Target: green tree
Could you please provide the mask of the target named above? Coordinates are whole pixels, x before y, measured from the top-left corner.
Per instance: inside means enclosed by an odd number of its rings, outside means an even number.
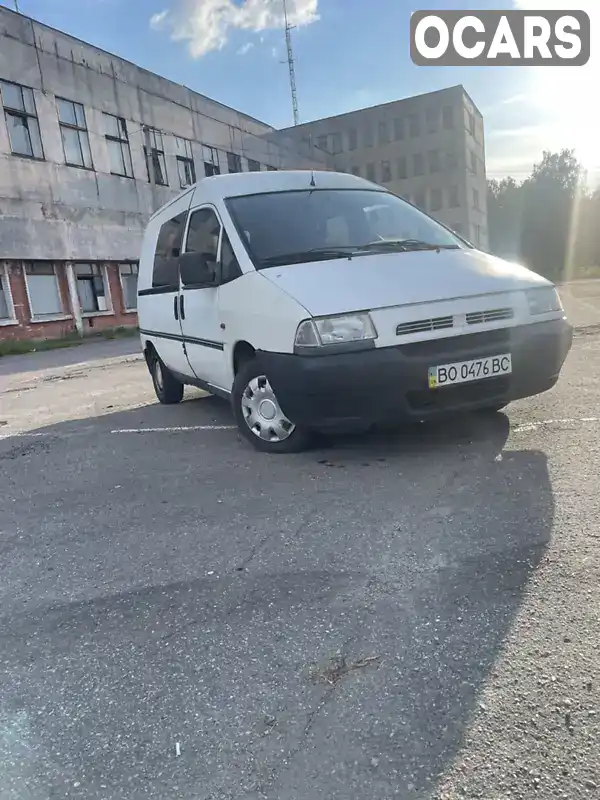
[[[554,280],[572,277],[582,268],[600,264],[600,190],[591,196],[585,189],[585,176],[573,150],[565,149],[557,153],[544,152],[541,161],[534,165],[531,175],[520,184],[510,177],[499,181],[490,181],[488,187],[488,205],[490,250],[500,256],[519,259],[536,271]]]

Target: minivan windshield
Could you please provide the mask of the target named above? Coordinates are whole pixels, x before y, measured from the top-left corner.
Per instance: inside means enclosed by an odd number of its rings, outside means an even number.
[[[404,252],[408,250],[458,248],[466,245],[447,229],[402,199],[385,191],[356,189],[308,189],[302,190],[247,195],[229,198],[226,202],[232,218],[254,264],[257,269],[296,263],[368,254],[378,252]]]

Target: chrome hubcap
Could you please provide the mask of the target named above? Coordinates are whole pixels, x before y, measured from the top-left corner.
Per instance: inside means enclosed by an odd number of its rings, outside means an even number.
[[[281,409],[274,392],[266,376],[257,376],[250,381],[243,392],[241,400],[241,406],[244,418],[251,431],[259,438],[265,441],[272,442],[285,441],[293,432],[296,426],[288,420]]]
[[[162,369],[160,361],[157,358],[154,363],[154,377],[157,388],[161,392],[163,391],[164,385]]]

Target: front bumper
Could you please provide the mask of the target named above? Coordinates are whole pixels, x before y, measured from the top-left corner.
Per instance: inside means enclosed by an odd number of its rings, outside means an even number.
[[[544,392],[555,384],[572,343],[573,329],[565,319],[561,319],[429,341],[422,341],[392,347],[378,348],[349,353],[309,356],[260,352],[259,357],[284,412],[296,424],[321,430],[362,428],[396,421],[424,420],[446,413],[504,404],[510,401]],[[512,353],[512,374],[432,390],[428,388],[428,369],[432,366],[507,353]]]

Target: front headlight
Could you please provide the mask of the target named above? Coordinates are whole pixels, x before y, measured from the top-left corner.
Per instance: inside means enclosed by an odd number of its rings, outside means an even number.
[[[526,290],[530,314],[534,315],[562,311],[563,307],[558,292],[555,287],[543,287]]]
[[[298,327],[295,340],[295,346],[303,348],[308,347],[315,347],[372,340],[378,336],[369,313],[361,313],[330,317],[322,317],[303,321]]]

